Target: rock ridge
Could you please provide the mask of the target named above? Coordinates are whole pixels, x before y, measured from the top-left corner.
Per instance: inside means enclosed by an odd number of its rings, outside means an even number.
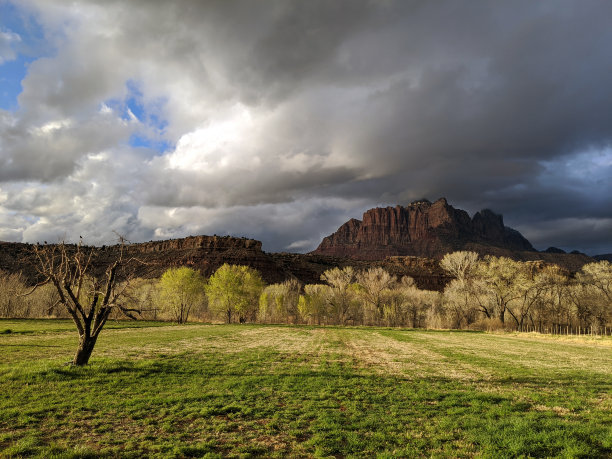
[[[414,256],[432,258],[440,258],[448,252],[462,249],[468,244],[482,245],[481,252],[488,246],[515,251],[535,251],[530,242],[517,231],[504,225],[502,216],[488,209],[480,210],[471,219],[467,212],[449,205],[444,197],[432,203],[426,200],[416,201],[404,207],[400,206],[369,209],[363,215],[362,220],[351,219],[330,236],[325,237],[317,249],[311,253],[316,254],[370,260],[376,260],[391,256]]]

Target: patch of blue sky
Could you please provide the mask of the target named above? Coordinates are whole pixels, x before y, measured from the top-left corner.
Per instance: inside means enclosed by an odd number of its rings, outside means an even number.
[[[133,147],[150,149],[158,154],[162,154],[173,147],[173,143],[164,138],[166,129],[168,122],[163,116],[163,111],[166,100],[159,98],[151,100],[146,100],[140,86],[136,80],[128,80],[126,83],[126,95],[124,100],[113,99],[105,102],[105,104],[116,112],[123,120],[138,123],[139,127],[135,133],[129,139],[128,144]]]
[[[0,108],[5,110],[14,111],[18,109],[18,97],[22,90],[21,82],[26,77],[28,64],[34,60],[34,59],[20,55],[14,60],[4,62],[0,67]]]
[[[50,55],[54,52],[49,43],[45,38],[44,30],[33,15],[18,7],[16,2],[0,0],[0,31],[18,35],[19,39],[12,44],[12,48],[15,54],[14,58],[6,60],[0,63],[0,108],[13,111],[18,109],[18,97],[22,90],[21,82],[26,76],[29,64],[39,58]]]
[[[139,134],[133,134],[130,138],[128,142],[129,145],[136,148],[147,148],[155,151],[160,154],[168,151],[173,148],[173,143],[165,139],[154,139],[148,136]]]
[[[138,84],[133,80],[129,80],[126,82],[127,94],[128,94],[124,102],[124,111],[122,114],[122,118],[129,121],[134,115],[141,123],[145,117],[145,109],[143,101],[143,94]]]

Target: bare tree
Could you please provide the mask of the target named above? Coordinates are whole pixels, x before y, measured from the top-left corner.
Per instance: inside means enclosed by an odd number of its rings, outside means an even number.
[[[23,292],[26,288],[22,274],[14,273],[10,273],[0,270],[0,317],[12,318],[13,317],[27,317],[27,313],[23,309],[24,300],[23,296]]]
[[[321,279],[329,284],[331,288],[330,293],[327,298],[330,307],[329,311],[333,314],[334,318],[339,324],[344,325],[349,321],[356,322],[358,305],[356,301],[356,293],[355,288],[356,274],[354,270],[350,265],[342,269],[336,268],[327,270],[321,275]]]
[[[384,315],[384,307],[386,303],[385,298],[385,292],[393,287],[397,281],[396,277],[391,275],[381,267],[372,267],[372,268],[362,271],[357,274],[357,281],[361,287],[360,292],[366,305],[368,305],[374,313],[376,325],[380,325]]]
[[[55,245],[35,246],[35,254],[38,260],[38,270],[43,280],[32,290],[46,284],[53,284],[59,296],[59,302],[66,310],[76,325],[79,336],[79,344],[72,363],[78,366],[87,365],[99,335],[113,310],[119,310],[128,318],[136,319],[134,314],[140,311],[123,306],[121,302],[122,296],[129,285],[129,276],[126,269],[132,260],[124,260],[124,241],[121,240],[118,256],[106,268],[102,274],[95,272],[93,264],[96,252],[95,248],[84,248],[82,243],[72,246],[62,243]]]
[[[484,260],[478,264],[478,274],[486,289],[490,292],[493,301],[494,315],[504,323],[505,321],[505,314],[508,310],[509,304],[520,297],[520,293],[516,289],[517,282],[521,282],[521,263],[506,257],[500,257],[486,256]]]
[[[463,251],[459,251],[451,253],[447,253],[440,262],[440,265],[444,270],[457,279],[461,281],[468,281],[474,277],[474,273],[477,267],[479,256],[477,252]]]

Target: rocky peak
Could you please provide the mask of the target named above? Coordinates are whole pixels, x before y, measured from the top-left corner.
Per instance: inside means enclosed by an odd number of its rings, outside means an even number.
[[[502,216],[486,209],[476,213],[472,219],[465,211],[452,207],[444,197],[432,203],[427,200],[416,201],[404,207],[400,206],[370,209],[364,213],[362,222],[354,219],[341,226],[337,232],[325,238],[314,253],[325,255],[342,256],[366,259],[381,259],[387,256],[412,256],[439,257],[450,251],[462,249],[469,243],[483,244],[510,250],[533,250],[532,246],[518,231],[505,227]]]

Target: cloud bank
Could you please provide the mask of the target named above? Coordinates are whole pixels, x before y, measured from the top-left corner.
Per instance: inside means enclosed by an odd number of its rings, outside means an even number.
[[[344,221],[375,205],[405,204],[416,199],[446,196],[453,205],[472,211],[487,207],[504,214],[506,221],[542,249],[550,245],[594,253],[612,252],[612,95],[606,82],[612,71],[612,30],[608,25],[612,4],[604,1],[485,2],[373,1],[166,2],[82,0],[68,3],[26,0],[11,4],[12,23],[0,25],[0,69],[26,51],[31,56],[13,109],[0,110],[0,240],[26,241],[82,237],[96,243],[112,242],[112,229],[135,241],[201,234],[234,234],[262,239],[265,250],[309,250]],[[43,45],[25,47],[30,34],[45,37]]]

